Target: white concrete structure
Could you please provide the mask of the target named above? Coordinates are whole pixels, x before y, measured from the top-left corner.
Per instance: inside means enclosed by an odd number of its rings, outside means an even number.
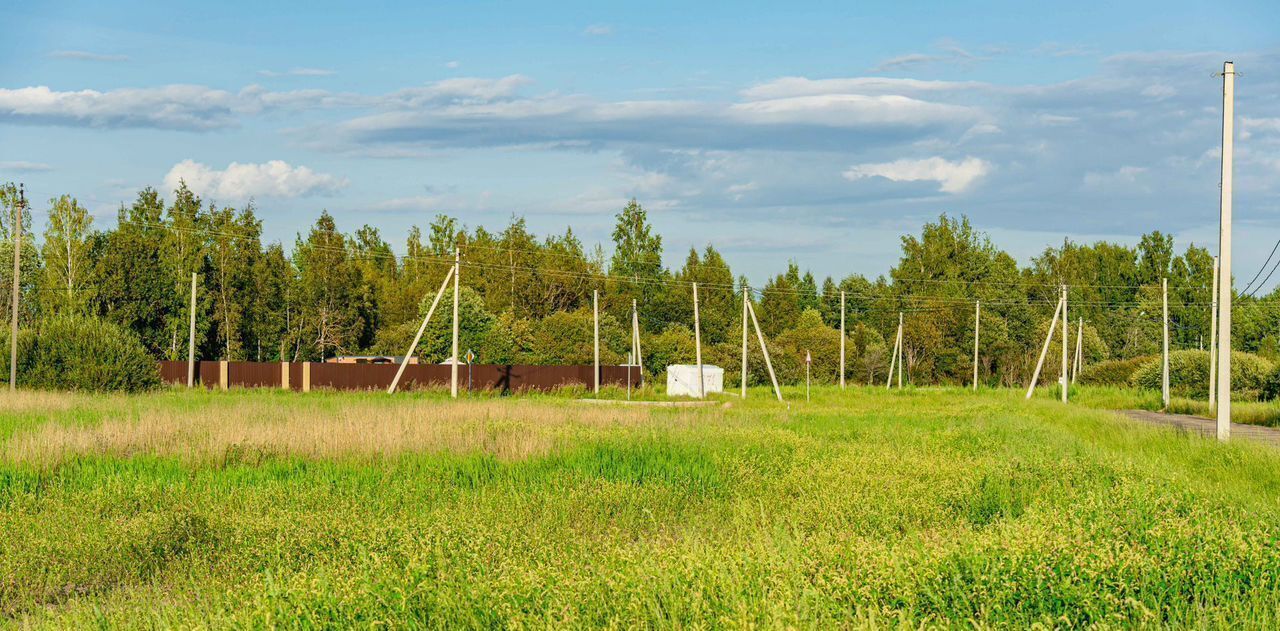
[[[667,395],[672,396],[682,396],[699,397],[698,378],[699,367],[695,365],[669,365],[667,369]],[[703,379],[703,392],[708,393],[723,392],[724,374],[724,369],[720,367],[711,365],[702,365]]]

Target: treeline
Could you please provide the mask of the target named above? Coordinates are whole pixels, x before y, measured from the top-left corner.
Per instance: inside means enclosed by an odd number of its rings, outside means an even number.
[[[462,261],[462,348],[475,350],[481,363],[583,363],[592,357],[592,294],[599,290],[604,362],[623,362],[630,348],[631,305],[637,305],[646,368],[657,373],[670,363],[690,363],[694,357],[692,283],[698,283],[704,360],[735,372],[739,364],[743,292],[753,301],[782,379],[800,379],[806,350],[813,355],[815,379],[837,379],[841,291],[846,296],[847,378],[855,383],[884,378],[899,311],[905,312],[905,356],[908,375],[914,383],[967,383],[972,371],[974,301],[981,300],[981,378],[992,384],[1022,383],[1035,364],[1062,284],[1068,284],[1072,339],[1078,318],[1083,318],[1086,362],[1146,355],[1160,351],[1161,279],[1168,277],[1173,349],[1208,347],[1213,258],[1194,244],[1177,253],[1171,236],[1151,231],[1134,247],[1102,242],[1087,245],[1064,241],[1022,266],[962,218],[940,217],[902,240],[902,256],[886,276],[871,279],[857,274],[819,280],[793,262],[759,288],[736,276],[714,246],[691,250],[678,270],[663,266],[663,242],[636,200],[617,213],[611,251],[583,244],[570,228],[560,235],[535,236],[517,216],[497,233],[441,214],[424,230],[411,228],[399,256],[377,228],[366,225],[345,233],[326,211],[290,245],[263,242],[262,223],[251,204],[238,208],[209,205],[183,184],[168,203],[150,187],[119,212],[116,227],[97,229],[83,206],[67,195],[50,200],[44,233],[22,244],[21,322],[29,329],[56,315],[89,316],[133,331],[155,358],[186,358],[191,278],[197,274],[197,353],[206,359],[302,361],[356,353],[402,354],[458,252]],[[1236,349],[1280,356],[1280,321],[1269,299],[1238,298],[1234,330]],[[9,306],[16,188],[11,184],[0,187],[4,241],[0,245],[4,304]],[[452,293],[448,291],[418,350],[426,361],[447,360]],[[1056,377],[1056,362],[1049,362],[1047,378]],[[756,366],[763,365],[752,333]],[[30,212],[22,220],[30,236]]]

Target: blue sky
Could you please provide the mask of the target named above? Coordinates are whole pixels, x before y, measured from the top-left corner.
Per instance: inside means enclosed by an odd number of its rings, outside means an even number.
[[[109,226],[115,209],[147,185],[168,189],[180,178],[222,205],[255,201],[269,238],[289,241],[327,207],[345,230],[372,223],[400,250],[408,227],[442,212],[498,230],[517,212],[541,233],[572,227],[587,243],[606,242],[615,212],[633,195],[649,209],[674,265],[692,245],[716,244],[734,267],[758,280],[793,259],[821,275],[882,274],[897,260],[897,237],[942,212],[965,215],[1022,260],[1065,237],[1133,242],[1144,230],[1161,229],[1216,249],[1220,81],[1211,76],[1227,58],[1237,61],[1237,276],[1252,277],[1280,232],[1280,3],[1240,2],[1225,10],[1212,3],[908,3],[646,3],[456,3],[59,2],[11,5],[0,45],[0,180],[24,180],[39,211],[54,194],[73,193]]]

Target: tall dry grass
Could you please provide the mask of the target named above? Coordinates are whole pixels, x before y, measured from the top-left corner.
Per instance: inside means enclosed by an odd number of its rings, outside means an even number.
[[[161,407],[128,411],[111,410],[101,423],[74,425],[43,423],[13,435],[0,450],[7,461],[48,467],[78,455],[105,455],[123,457],[146,455],[177,457],[186,462],[206,464],[283,455],[322,458],[389,456],[411,452],[485,453],[502,460],[518,460],[548,453],[558,442],[567,441],[587,430],[630,428],[657,422],[669,428],[691,423],[696,411],[656,413],[619,408],[577,406],[555,401],[501,400],[464,401],[416,400],[386,404],[365,399],[333,406],[300,404],[297,399],[240,399],[226,404],[184,409]],[[65,394],[24,394],[24,405],[47,411],[75,405]]]

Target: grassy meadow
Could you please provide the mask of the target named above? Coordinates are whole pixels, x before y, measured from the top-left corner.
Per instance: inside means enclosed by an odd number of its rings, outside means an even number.
[[[478,397],[454,403],[439,393],[386,394],[164,391],[136,397],[25,392],[7,396],[0,408],[0,622],[17,627],[225,627],[693,627],[1170,626],[1275,628],[1280,625],[1280,450],[1242,442],[1226,445],[1127,421],[1095,407],[1118,407],[1123,393],[1080,394],[1084,405],[1063,406],[1044,393],[1027,403],[1017,391],[854,388],[843,392],[824,386],[806,403],[802,389],[788,389],[789,404],[778,404],[764,388],[710,407],[589,406],[564,396]]]

